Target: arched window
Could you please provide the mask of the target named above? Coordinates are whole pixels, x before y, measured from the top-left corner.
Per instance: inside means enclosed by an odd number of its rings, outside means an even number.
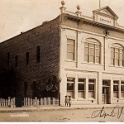
[[[101,52],[101,46],[100,42],[95,39],[91,38],[86,39],[86,42],[84,44],[84,60],[87,62],[97,63],[100,64],[101,60],[101,56],[100,58]]]
[[[122,46],[118,44],[113,44],[111,48],[111,65],[118,66],[124,66],[123,59],[124,61],[123,52],[124,50]]]

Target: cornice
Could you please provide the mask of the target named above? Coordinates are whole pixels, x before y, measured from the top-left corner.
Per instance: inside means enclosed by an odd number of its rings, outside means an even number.
[[[70,20],[72,20],[78,22],[82,21],[84,23],[92,25],[105,29],[112,30],[120,32],[123,32],[124,34],[124,29],[122,29],[118,27],[108,25],[95,21],[92,19],[93,20],[89,19],[91,20],[81,17],[79,17],[68,14],[65,14],[65,18],[66,17]]]

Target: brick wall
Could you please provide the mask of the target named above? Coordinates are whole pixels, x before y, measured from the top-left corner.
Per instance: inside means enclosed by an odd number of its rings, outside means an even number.
[[[58,76],[59,68],[59,45],[60,47],[59,40],[59,17],[57,17],[57,18],[49,22],[44,23],[44,24],[33,29],[29,31],[23,33],[15,37],[1,43],[0,46],[0,71],[3,71],[3,69],[6,71],[11,68],[13,68],[16,73],[16,80],[17,84],[16,89],[17,96],[23,96],[24,94],[24,82],[27,82],[27,96],[32,96],[32,85],[33,81],[37,82],[42,81],[42,79],[49,77],[50,75],[54,75]],[[39,64],[36,60],[36,50],[37,46],[40,46],[40,61]],[[7,55],[8,51],[10,54],[10,63],[8,68],[7,61]],[[26,61],[26,52],[29,52],[29,63],[27,66]],[[18,56],[18,65],[16,68],[15,65],[15,56]]]

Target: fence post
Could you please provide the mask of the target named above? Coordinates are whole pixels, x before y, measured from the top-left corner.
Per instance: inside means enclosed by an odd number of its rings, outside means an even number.
[[[37,97],[35,97],[35,106],[37,106]]]
[[[5,108],[5,99],[3,99],[3,105]]]
[[[27,106],[30,106],[30,100],[29,102],[30,98],[27,98]]]
[[[43,105],[43,98],[40,98],[40,105]]]
[[[5,106],[8,106],[7,99],[5,99]]]
[[[51,98],[49,96],[47,100],[48,100],[48,105],[52,104],[51,103]]]
[[[10,97],[8,97],[8,105],[10,108],[11,104]]]
[[[15,107],[15,96],[13,99],[13,107]]]
[[[25,96],[24,98],[24,108],[25,106]]]
[[[31,107],[33,105],[33,101],[31,97],[30,99]]]
[[[47,105],[47,100],[45,96],[44,99],[44,105]]]
[[[37,99],[37,104],[39,107],[39,99]]]
[[[2,97],[1,99],[1,107],[2,105]]]

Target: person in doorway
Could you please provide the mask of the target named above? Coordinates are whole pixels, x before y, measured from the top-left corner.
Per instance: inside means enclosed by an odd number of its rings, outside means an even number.
[[[71,107],[71,96],[69,96],[69,101],[68,99],[69,103],[69,107]]]

